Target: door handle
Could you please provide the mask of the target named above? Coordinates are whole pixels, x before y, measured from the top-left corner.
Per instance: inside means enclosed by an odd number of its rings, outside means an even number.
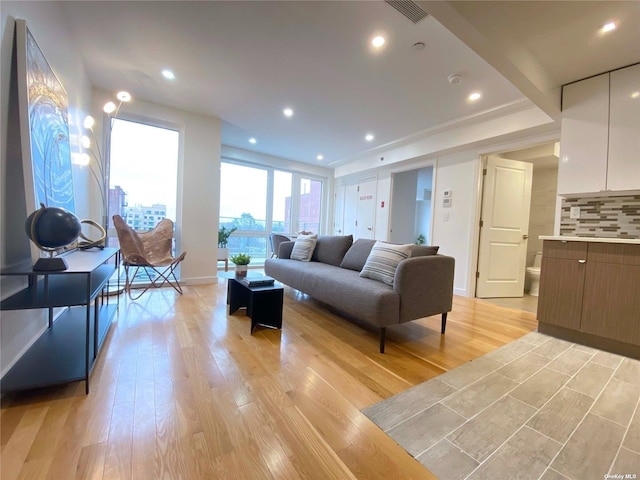
[[[579,258],[578,263],[583,264],[587,263],[586,262],[586,260],[584,259],[580,259]]]
[[[528,234],[524,234],[523,233],[522,238],[526,240],[527,238],[528,240],[529,236]]]
[[[372,229],[372,227],[367,227],[367,230],[371,231]]]

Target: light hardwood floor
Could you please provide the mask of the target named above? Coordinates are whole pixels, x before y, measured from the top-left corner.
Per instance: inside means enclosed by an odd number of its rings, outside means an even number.
[[[250,321],[242,310],[231,316],[227,315],[225,283],[186,287],[182,297],[169,288],[150,292],[134,303],[121,299],[120,310],[91,377],[91,393],[85,397],[83,381],[61,387],[3,395],[0,428],[2,480],[25,479],[253,479],[436,479],[361,413],[361,409],[484,354],[537,328],[535,314],[502,308],[471,299],[456,297],[448,318],[446,334],[441,337],[439,316],[388,328],[386,354],[378,354],[378,331],[350,322],[310,298],[286,287],[283,330],[258,329],[252,336],[249,332]]]

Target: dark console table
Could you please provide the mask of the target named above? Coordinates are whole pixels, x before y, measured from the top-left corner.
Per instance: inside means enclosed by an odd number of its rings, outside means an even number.
[[[89,377],[120,301],[110,302],[105,290],[119,263],[119,251],[116,247],[81,251],[75,251],[64,256],[68,266],[68,270],[53,272],[33,271],[31,265],[9,268],[0,272],[1,276],[21,276],[27,278],[27,286],[2,301],[0,310],[48,309],[49,319],[48,328],[6,374],[0,382],[2,392],[27,389],[84,380],[86,393],[89,394]],[[66,307],[65,311],[54,321],[54,308]]]

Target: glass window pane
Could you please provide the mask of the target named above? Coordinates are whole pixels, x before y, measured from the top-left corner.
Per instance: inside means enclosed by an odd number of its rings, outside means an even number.
[[[250,266],[253,266],[263,264],[265,259],[267,258],[267,245],[268,241],[266,235],[259,236],[237,235],[235,232],[229,239],[228,247],[230,256],[245,252],[251,256]]]
[[[280,171],[274,171],[274,188],[272,218],[272,232],[288,234],[292,232],[291,227],[291,202],[292,180],[292,173]]]
[[[303,231],[308,232],[319,233],[320,229],[320,221],[322,194],[322,182],[317,180],[308,179],[302,178],[300,182],[299,215],[297,226],[297,232]]]
[[[265,232],[266,212],[267,170],[224,162],[221,165],[220,223],[220,227],[224,226],[228,228],[236,227],[238,231],[234,236],[244,232],[258,231]]]

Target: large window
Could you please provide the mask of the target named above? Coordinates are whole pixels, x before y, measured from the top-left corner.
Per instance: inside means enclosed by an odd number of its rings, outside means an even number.
[[[293,235],[300,231],[320,232],[322,208],[322,180],[303,177],[296,173],[248,164],[222,161],[221,168],[220,226],[237,229],[230,238],[228,246],[231,255],[242,252],[252,255],[252,264],[259,264],[271,255],[268,236],[272,232],[288,235]]]
[[[276,233],[287,234],[292,231],[291,224],[291,209],[292,187],[292,175],[290,172],[276,171],[274,173],[274,183],[272,209],[272,226],[271,231]]]
[[[109,223],[113,226],[111,217],[116,214],[122,216],[129,225],[136,230],[150,230],[165,217],[175,221],[176,217],[178,150],[179,132],[168,129],[115,118],[111,134],[109,180]]]
[[[297,227],[297,231],[302,231],[319,232],[322,196],[322,181],[314,180],[307,178],[300,178],[299,207]]]
[[[267,202],[268,170],[232,163],[224,162],[221,164],[220,227],[225,226],[229,229],[236,228],[236,232],[230,237],[228,246],[231,254],[243,252],[251,255],[253,262],[267,257]]]
[[[179,141],[179,131],[120,119],[114,119],[111,132],[108,203],[109,246],[117,246],[118,242],[113,225],[112,216],[118,214],[135,230],[147,231],[153,229],[164,217],[176,221],[177,185]],[[148,281],[141,271],[133,281]]]

